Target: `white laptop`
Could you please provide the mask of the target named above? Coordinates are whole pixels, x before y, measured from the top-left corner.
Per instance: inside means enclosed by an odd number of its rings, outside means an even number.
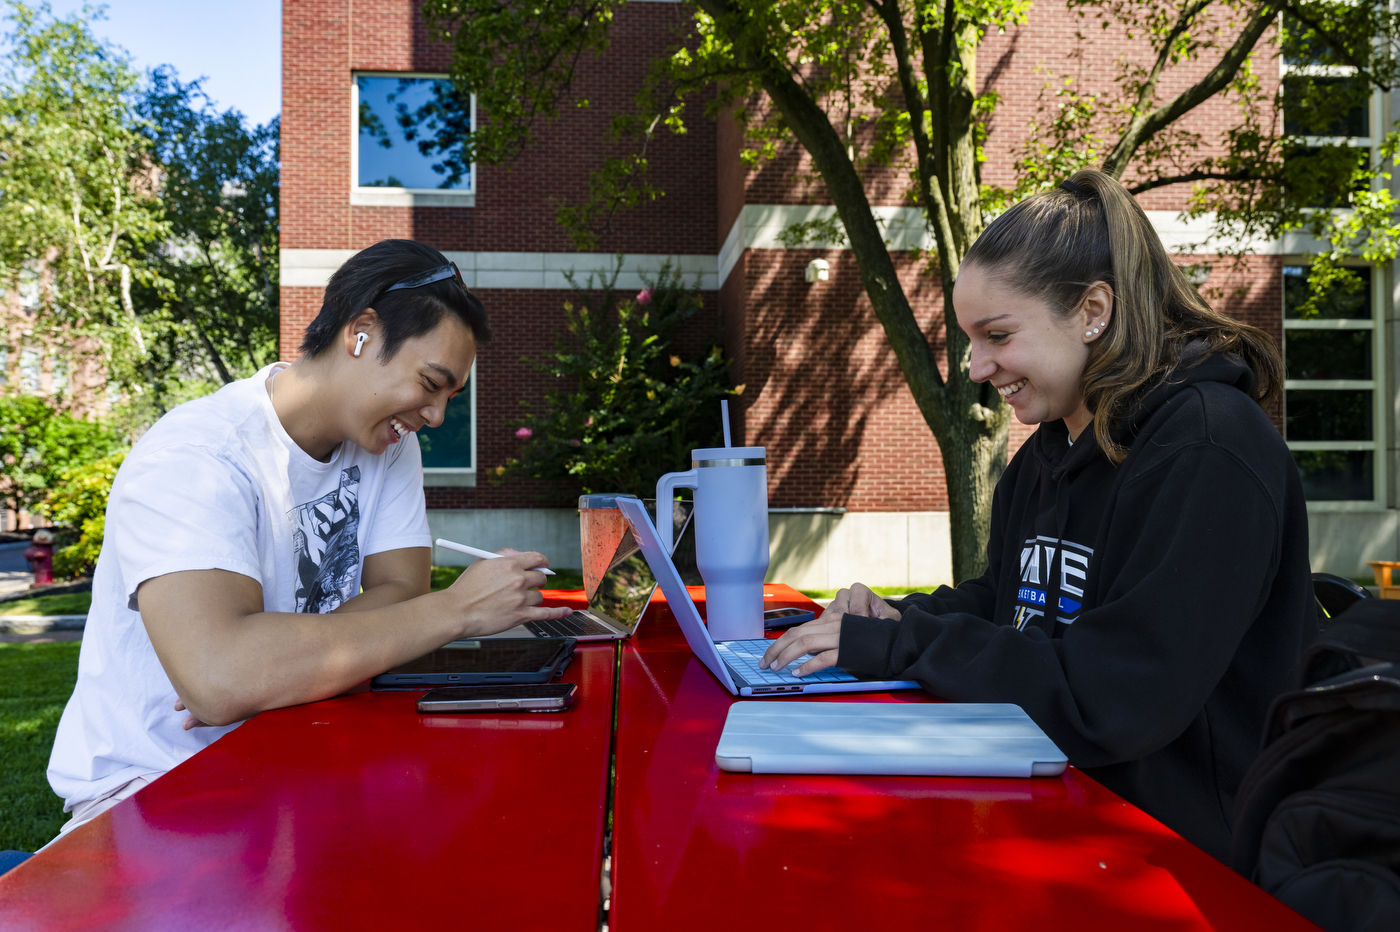
[[[716,764],[725,771],[761,773],[862,774],[1000,777],[1054,776],[1064,772],[1068,759],[1018,705],[1006,703],[940,703],[800,702],[739,702],[732,704],[716,750]]]
[[[658,584],[630,529],[625,531],[586,609],[576,611],[563,619],[525,623],[487,637],[505,639],[530,638],[572,637],[582,641],[624,640],[635,632]],[[689,510],[684,510],[676,519],[679,528],[673,548],[680,559],[693,564],[694,545]],[[643,507],[641,500],[636,500],[639,507]]]
[[[619,498],[618,504],[641,551],[655,576],[693,652],[732,694],[746,696],[810,693],[840,693],[920,688],[917,682],[906,680],[875,680],[858,677],[834,666],[801,678],[790,672],[811,657],[804,655],[782,670],[761,670],[757,664],[773,641],[767,639],[712,641],[676,567],[669,554],[662,546],[653,522],[640,500]]]

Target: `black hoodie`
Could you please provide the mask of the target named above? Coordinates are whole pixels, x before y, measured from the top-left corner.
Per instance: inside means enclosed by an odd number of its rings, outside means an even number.
[[[1145,395],[1115,438],[1130,448],[1125,462],[1114,468],[1086,429],[1071,446],[1063,420],[1043,424],[1014,457],[995,489],[985,576],[892,603],[903,613],[899,620],[844,616],[838,663],[851,672],[885,678],[910,678],[947,701],[1018,703],[1077,766],[1222,861],[1228,858],[1234,794],[1258,747],[1269,703],[1293,685],[1301,652],[1318,632],[1308,556],[1307,516],[1297,467],[1272,422],[1248,394],[1255,376],[1237,357],[1224,355],[1178,371]]]

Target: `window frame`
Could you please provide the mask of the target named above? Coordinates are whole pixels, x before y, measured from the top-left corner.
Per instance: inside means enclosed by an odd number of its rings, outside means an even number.
[[[1381,109],[1380,92],[1372,87],[1367,102],[1367,122],[1371,133],[1366,136],[1302,136],[1305,146],[1346,145],[1357,148],[1364,147],[1374,155],[1376,129],[1380,125]],[[1353,66],[1343,65],[1321,65],[1291,64],[1280,62],[1280,88],[1289,77],[1312,78],[1354,78],[1358,70]]]
[[[1309,512],[1375,512],[1388,510],[1390,499],[1392,440],[1390,413],[1392,391],[1388,365],[1388,267],[1371,264],[1371,318],[1367,325],[1358,318],[1321,321],[1289,320],[1280,295],[1282,350],[1286,362],[1288,330],[1365,329],[1372,330],[1372,378],[1368,380],[1285,380],[1282,406],[1286,439],[1287,394],[1288,390],[1364,390],[1368,385],[1372,395],[1372,441],[1287,441],[1288,450],[1370,450],[1373,454],[1373,492],[1371,500],[1306,501]],[[1369,135],[1357,137],[1302,137],[1306,146],[1345,145],[1365,150],[1373,161],[1377,156],[1377,133],[1383,125],[1387,101],[1384,94],[1372,87],[1366,104]],[[1344,78],[1356,75],[1355,66],[1289,63],[1279,56],[1279,85],[1289,77]],[[1310,254],[1284,253],[1277,276],[1282,287],[1282,266],[1310,266],[1316,256]],[[1369,264],[1359,261],[1345,263],[1355,267],[1365,267]],[[1350,207],[1319,208],[1319,210],[1346,210]]]
[[[470,465],[465,467],[423,467],[424,487],[475,487],[479,457],[477,402],[476,362],[473,361],[465,394],[469,396],[471,424],[471,448]]]
[[[1390,467],[1387,417],[1389,398],[1385,364],[1387,353],[1385,278],[1383,266],[1358,262],[1346,264],[1351,267],[1371,269],[1371,319],[1341,318],[1317,320],[1289,319],[1280,297],[1283,342],[1282,351],[1286,360],[1289,331],[1346,330],[1371,330],[1372,378],[1368,380],[1321,380],[1285,379],[1283,405],[1285,443],[1290,451],[1371,451],[1373,455],[1373,494],[1370,500],[1309,500],[1306,504],[1309,511],[1384,511],[1387,507]],[[1372,439],[1368,441],[1293,441],[1287,439],[1287,392],[1291,390],[1369,390],[1372,394]],[[1278,274],[1282,287],[1283,266],[1310,266],[1314,257],[1310,255],[1284,255]]]
[[[364,187],[359,185],[359,150],[360,140],[358,79],[379,77],[441,80],[450,78],[449,74],[436,72],[355,70],[350,73],[350,201],[352,206],[460,207],[475,207],[479,167],[474,160],[470,165],[470,188],[455,190],[383,187]],[[471,95],[471,127],[477,127],[477,99],[474,91]]]

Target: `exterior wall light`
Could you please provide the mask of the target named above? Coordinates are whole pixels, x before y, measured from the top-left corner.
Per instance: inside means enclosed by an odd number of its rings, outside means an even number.
[[[808,263],[805,272],[805,282],[809,284],[819,282],[823,282],[829,280],[829,263],[823,259],[814,259]]]

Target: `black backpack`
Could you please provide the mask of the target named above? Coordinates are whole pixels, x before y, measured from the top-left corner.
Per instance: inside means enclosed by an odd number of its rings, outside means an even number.
[[[1338,616],[1303,656],[1300,690],[1279,696],[1271,705],[1260,754],[1242,782],[1235,805],[1232,867],[1328,932],[1393,932],[1400,929],[1400,602],[1365,599]]]

